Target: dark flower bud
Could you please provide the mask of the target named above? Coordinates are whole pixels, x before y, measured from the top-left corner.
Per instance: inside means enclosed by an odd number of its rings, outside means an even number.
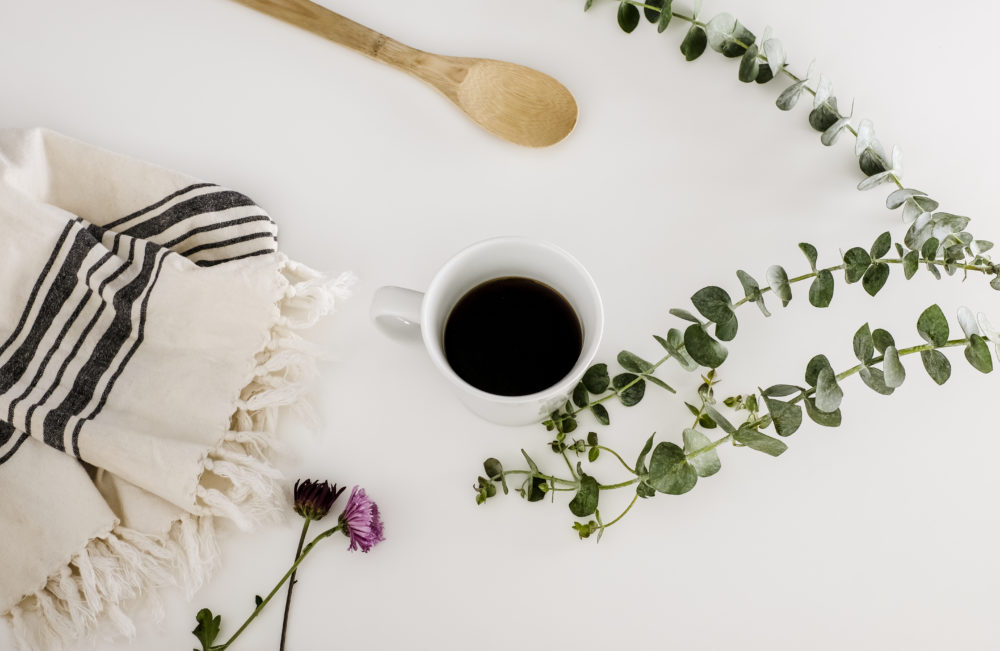
[[[295,482],[294,491],[294,511],[301,516],[313,520],[320,520],[327,514],[333,504],[345,489],[344,487],[338,489],[335,483],[332,488],[327,481],[319,482],[311,480],[300,480]]]

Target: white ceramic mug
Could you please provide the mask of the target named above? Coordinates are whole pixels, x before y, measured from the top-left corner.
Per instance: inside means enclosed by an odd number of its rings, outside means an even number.
[[[417,329],[433,363],[455,389],[460,399],[472,412],[489,421],[506,425],[523,425],[539,422],[565,402],[593,360],[603,333],[604,317],[602,302],[596,284],[583,266],[567,252],[551,244],[520,237],[500,237],[473,244],[450,259],[437,273],[424,293],[393,286],[381,287],[376,291],[371,308],[371,318],[388,331],[413,331]],[[576,363],[564,378],[546,389],[523,396],[505,396],[488,393],[466,382],[449,366],[444,349],[444,331],[450,312],[466,293],[486,281],[511,276],[526,277],[540,282],[554,289],[568,301],[579,319],[583,334],[582,348]]]

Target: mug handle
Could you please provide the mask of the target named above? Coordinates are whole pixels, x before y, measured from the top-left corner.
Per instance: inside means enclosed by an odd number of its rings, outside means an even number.
[[[373,297],[370,312],[370,317],[383,332],[391,337],[401,339],[420,339],[420,316],[424,293],[415,290],[394,286],[384,286],[377,289]]]

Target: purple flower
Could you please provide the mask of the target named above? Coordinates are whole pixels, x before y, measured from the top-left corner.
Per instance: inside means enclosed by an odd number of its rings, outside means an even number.
[[[313,520],[320,520],[327,514],[333,504],[346,487],[338,489],[335,483],[332,488],[327,481],[321,483],[311,480],[299,481],[294,484],[294,511],[303,517]]]
[[[359,548],[366,553],[379,542],[383,541],[383,523],[380,518],[377,505],[368,498],[364,490],[355,485],[348,500],[347,505],[338,519],[343,532],[350,540],[349,550],[353,551]]]

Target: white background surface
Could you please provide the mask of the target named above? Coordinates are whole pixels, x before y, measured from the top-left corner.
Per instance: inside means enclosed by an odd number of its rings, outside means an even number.
[[[617,30],[614,2],[598,0],[586,15],[579,0],[327,2],[330,7],[414,46],[443,53],[506,59],[539,68],[570,87],[581,109],[579,124],[568,140],[548,150],[519,149],[480,131],[436,93],[402,74],[225,0],[0,2],[0,126],[43,126],[247,192],[277,218],[288,255],[328,271],[354,270],[362,280],[353,299],[314,335],[333,352],[314,394],[324,423],[315,435],[288,421],[295,458],[283,462],[290,475],[364,485],[384,512],[387,541],[368,555],[346,553],[336,538],[309,558],[296,591],[289,649],[514,649],[644,647],[683,649],[998,649],[1000,444],[996,424],[997,375],[981,376],[952,349],[953,379],[936,388],[913,357],[905,359],[908,382],[889,399],[870,392],[856,377],[845,381],[844,426],[830,431],[806,422],[778,460],[744,449],[722,449],[723,470],[683,497],[661,496],[639,504],[597,544],[577,541],[565,502],[528,504],[511,495],[477,508],[471,487],[488,455],[517,467],[521,446],[554,472],[562,462],[546,450],[544,429],[491,427],[462,410],[420,349],[387,340],[367,322],[368,302],[380,284],[425,286],[439,264],[470,242],[499,234],[532,235],[564,246],[589,268],[605,295],[608,328],[600,357],[610,362],[621,348],[656,356],[652,335],[678,324],[665,314],[707,283],[740,295],[736,268],[762,278],[769,264],[783,263],[792,275],[808,269],[796,243],[816,243],[822,264],[837,264],[838,249],[868,245],[884,229],[903,237],[898,213],[885,210],[886,187],[860,194],[851,136],[826,149],[806,123],[807,106],[782,114],[773,104],[785,82],[745,86],[736,79],[737,63],[710,51],[690,64],[676,51],[685,31],[679,22],[660,35],[645,22],[630,36]],[[974,216],[970,231],[996,241],[995,29],[1000,9],[980,3],[950,8],[928,0],[844,0],[836,4],[793,0],[706,0],[703,18],[730,11],[759,36],[768,23],[787,48],[793,71],[802,72],[811,58],[832,81],[842,106],[873,120],[881,141],[904,147],[906,184],[930,192],[947,211]],[[832,307],[812,309],[800,284],[791,305],[768,320],[745,308],[719,392],[736,393],[778,382],[798,382],[809,357],[825,352],[838,370],[854,365],[850,337],[863,322],[891,330],[903,346],[920,342],[913,325],[922,308],[937,301],[951,318],[962,303],[1000,319],[1000,301],[980,277],[903,280],[898,266],[877,301],[839,277]],[[290,518],[283,527],[223,537],[224,565],[191,604],[169,592],[162,625],[143,620],[135,644],[97,648],[188,649],[195,612],[204,605],[222,614],[229,633],[290,562],[299,525]],[[633,459],[649,433],[678,442],[696,379],[672,368],[666,378],[681,390],[677,399],[650,389],[647,402],[632,410],[614,407],[602,440]],[[275,649],[280,625],[280,604],[264,614],[234,648]],[[606,521],[631,497],[623,491],[601,502]],[[603,482],[622,477],[609,459],[593,470]],[[0,649],[11,646],[8,630],[0,625]]]

